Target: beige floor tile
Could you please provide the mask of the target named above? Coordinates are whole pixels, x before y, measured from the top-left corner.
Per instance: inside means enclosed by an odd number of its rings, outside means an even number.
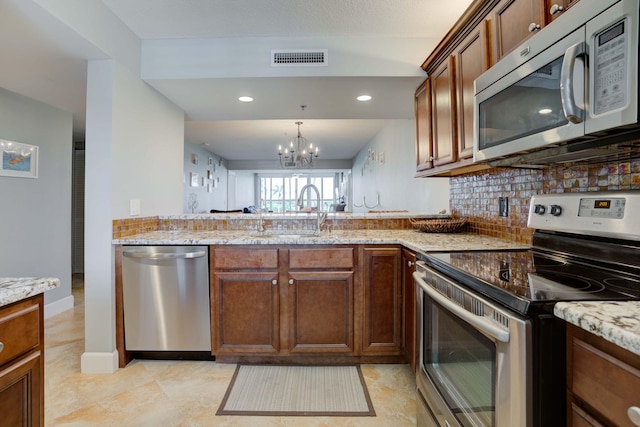
[[[75,308],[45,321],[45,425],[53,427],[116,426],[163,426],[296,427],[402,427],[415,425],[415,378],[407,365],[361,365],[377,417],[261,417],[215,416],[236,367],[232,364],[220,364],[208,361],[171,361],[135,360],[126,367],[111,375],[80,374],[80,358],[84,348],[84,302],[81,280],[74,276],[73,290],[75,301]]]

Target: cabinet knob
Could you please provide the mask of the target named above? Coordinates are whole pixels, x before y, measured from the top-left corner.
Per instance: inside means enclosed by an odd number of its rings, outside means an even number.
[[[407,264],[408,267],[412,267],[414,266],[414,262],[410,261],[408,261]]]
[[[0,342],[0,351],[1,353],[4,349],[4,343],[2,342]]]
[[[271,285],[277,285],[278,281],[275,279],[273,279],[271,283],[273,284]]]
[[[560,5],[557,4],[553,4],[550,9],[550,14],[553,15],[560,13],[564,11],[564,7]]]
[[[629,419],[634,425],[639,426],[640,426],[640,408],[637,406],[632,406],[628,408],[627,413]]]
[[[291,285],[293,285],[295,283],[294,279],[289,279],[289,282],[287,282]]]
[[[535,23],[530,23],[528,29],[529,32],[533,32],[540,29],[541,28],[539,24]]]

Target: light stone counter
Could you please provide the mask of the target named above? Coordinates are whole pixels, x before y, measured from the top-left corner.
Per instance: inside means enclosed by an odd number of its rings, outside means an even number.
[[[48,290],[56,288],[60,285],[59,279],[55,278],[0,278],[0,307],[25,299],[29,297],[43,293]]]
[[[586,302],[561,302],[556,304],[554,308],[554,314],[560,318],[636,354],[640,356],[640,301],[622,302]]]
[[[399,244],[418,252],[480,250],[517,249],[528,247],[525,245],[492,237],[466,233],[426,233],[414,230],[339,230],[330,232],[323,231],[319,236],[307,235],[270,235],[266,232],[262,235],[256,231],[157,231],[114,240],[113,244],[144,245],[208,245],[227,244],[231,245],[266,244]]]

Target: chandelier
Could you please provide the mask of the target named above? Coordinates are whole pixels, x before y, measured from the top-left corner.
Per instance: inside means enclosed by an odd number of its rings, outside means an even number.
[[[282,168],[311,168],[315,166],[314,162],[318,155],[318,147],[314,147],[307,139],[301,136],[300,129],[300,125],[304,123],[299,121],[294,123],[298,126],[298,132],[296,137],[291,138],[287,146],[283,148],[280,144],[278,147],[278,152],[280,163]]]

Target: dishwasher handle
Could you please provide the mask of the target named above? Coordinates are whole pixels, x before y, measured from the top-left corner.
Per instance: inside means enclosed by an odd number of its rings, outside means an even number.
[[[127,251],[123,251],[123,257],[142,259],[149,259],[153,260],[162,259],[187,259],[200,258],[206,256],[206,251],[198,251],[183,253],[159,253],[149,252]]]

